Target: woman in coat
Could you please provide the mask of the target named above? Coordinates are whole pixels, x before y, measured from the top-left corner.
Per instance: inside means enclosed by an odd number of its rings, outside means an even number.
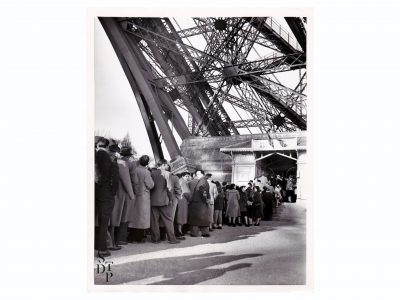
[[[254,220],[254,214],[253,201],[254,191],[253,186],[251,182],[249,182],[246,190],[247,200],[248,198],[247,207],[247,215],[249,223],[249,225],[252,225]]]
[[[149,162],[149,158],[146,154],[139,158],[139,164],[135,171],[134,179],[135,185],[136,199],[133,207],[131,211],[129,226],[131,228],[133,228],[133,235],[134,241],[139,242],[144,242],[144,234],[146,229],[150,227],[150,216],[151,212],[150,197],[150,191],[154,186],[154,182],[151,176],[150,171],[146,168]]]
[[[255,190],[253,197],[253,202],[254,214],[255,222],[254,226],[258,226],[260,225],[260,221],[263,216],[263,208],[261,194],[260,187],[256,185]]]
[[[239,193],[235,188],[235,184],[232,184],[227,187],[226,193],[225,195],[227,200],[226,215],[228,218],[229,226],[236,226],[235,221],[235,220],[238,216],[239,209],[240,209],[239,205],[239,201],[240,197]]]

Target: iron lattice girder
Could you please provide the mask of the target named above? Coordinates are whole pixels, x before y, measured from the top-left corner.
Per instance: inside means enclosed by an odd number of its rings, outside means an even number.
[[[187,63],[179,50],[173,42],[167,42],[169,48],[175,48],[173,53],[166,53],[163,47],[159,47],[159,43],[153,41],[149,38],[148,44],[155,60],[159,63],[165,73],[166,72],[172,74],[180,73],[190,71],[191,67]],[[204,118],[204,110],[202,105],[199,101],[206,103],[208,99],[204,99],[205,95],[200,93],[194,89],[180,88],[178,90],[184,103],[198,122]],[[203,132],[209,130],[211,135],[229,134],[229,131],[220,127],[224,125],[222,121],[218,122],[213,122],[213,125],[208,124],[209,120],[206,118],[205,122],[208,126],[203,128]],[[160,19],[146,19],[147,24],[142,24],[145,25],[152,26],[154,30],[163,31],[164,36],[166,30],[160,22]],[[195,106],[196,111],[193,111],[192,106],[192,102]],[[179,81],[184,82],[184,78]],[[138,26],[136,22],[134,26]],[[156,22],[156,24],[152,23]]]
[[[203,28],[203,30],[199,30],[196,34],[202,34],[204,38],[208,41],[209,36],[211,32],[215,31],[214,26],[214,24],[215,18],[193,18],[193,19],[198,26],[198,27]],[[261,34],[257,34],[253,42],[261,46],[266,47],[275,51],[280,51],[280,49],[273,43]],[[246,36],[241,32],[238,32],[238,36],[242,38]],[[197,27],[195,27],[191,29],[193,30],[188,29],[188,31],[192,31],[192,33],[195,33],[195,28]],[[256,33],[257,32],[257,28],[256,27],[255,29],[253,25],[253,29]],[[181,35],[185,35],[185,30],[183,30]],[[205,29],[203,26],[207,26]]]
[[[239,71],[237,76],[248,75],[252,74],[257,75],[271,74],[275,73],[284,72],[306,67],[306,64],[300,60],[302,54],[292,54],[290,55],[275,55],[254,61],[248,61],[230,66],[233,67],[240,67]],[[184,76],[187,79],[186,84],[196,83],[205,81],[210,82],[219,82],[224,80],[226,76],[222,73],[226,68],[221,67],[217,68],[206,69],[203,71],[194,72],[168,77],[161,77],[154,80],[161,81],[167,79],[171,79]],[[202,78],[197,80],[195,78],[200,74],[202,74]]]
[[[273,18],[269,17],[263,17],[253,18],[247,17],[246,19],[251,25],[259,30],[263,35],[277,46],[281,52],[287,54],[299,52],[299,53],[303,53],[302,49],[294,37],[292,36],[277,23]],[[304,52],[304,62],[306,57]]]
[[[216,124],[220,131],[217,135],[224,134],[240,134],[234,126],[228,127],[220,122],[230,121],[230,117],[222,106],[212,106],[211,109],[213,119],[209,118],[208,115],[204,116],[207,120],[208,117],[209,125],[211,120],[212,122]],[[201,85],[195,85],[194,88],[196,92],[196,96],[198,95],[202,99],[205,106],[207,105],[210,106],[210,102],[212,104],[215,97],[211,88],[208,82]],[[163,21],[169,28],[169,30],[178,41],[183,44],[183,42],[177,33],[174,27],[171,22],[168,18],[164,18]],[[199,70],[198,64],[192,60],[190,60],[194,70]],[[188,52],[185,47],[182,47],[183,52],[188,55]],[[212,111],[216,109],[218,111]],[[214,122],[214,118],[216,121]]]
[[[305,120],[300,117],[302,116],[296,116],[296,113],[300,113],[304,114],[305,108],[305,102],[302,101],[305,96],[292,90],[271,81],[262,77],[253,75],[249,76],[243,75],[242,81],[250,84],[259,93],[278,107],[292,120],[301,128],[304,128]],[[136,27],[135,34],[150,41],[157,39],[157,44],[170,51],[178,53],[182,56],[182,52],[178,49],[173,49],[164,41],[166,40],[176,44],[182,48],[187,50],[183,56],[187,55],[186,59],[192,60],[192,65],[194,59],[201,63],[205,59],[210,62],[227,63],[216,56],[201,51],[195,48],[185,44],[181,41],[175,41],[170,34],[169,37],[148,31],[151,36],[150,38],[143,35],[138,34],[140,25]],[[206,80],[202,78],[203,74],[201,74],[195,79],[206,83]],[[240,69],[238,70],[244,74],[248,74],[250,73]],[[301,57],[304,53],[295,53]],[[198,84],[190,86],[196,88]],[[292,99],[296,95],[296,102]],[[249,20],[253,22],[254,17]],[[208,88],[208,93],[210,96],[210,92]],[[287,58],[284,62],[288,62]]]
[[[262,120],[258,119],[247,119],[243,120],[240,120],[232,121],[236,128],[242,128],[255,127],[259,128],[261,126],[265,127],[270,125],[266,122],[262,122]]]
[[[136,30],[132,33],[143,39],[147,40],[149,44],[153,44],[160,49],[161,48],[167,49],[169,52],[161,58],[159,57],[155,58],[161,65],[161,60],[169,61],[170,67],[170,71],[175,74],[186,73],[182,69],[185,65],[184,58],[190,60],[191,68],[187,67],[186,72],[187,72],[194,68],[198,70],[198,68],[189,53],[185,53],[185,45],[181,42],[165,37],[166,33],[161,34],[143,26],[143,24],[134,23]],[[210,121],[215,124],[211,127],[208,121],[201,106],[197,105],[197,108],[202,116],[203,122],[205,118],[207,127],[212,135],[229,134],[232,132],[227,128],[222,127],[226,120],[231,120],[222,107],[219,116],[215,116],[215,120]],[[206,81],[202,86],[191,85],[187,87],[186,92],[192,100],[197,97],[201,97],[200,98],[206,107],[210,101],[206,93],[213,91]],[[186,84],[185,78],[177,77],[177,82],[181,84]],[[239,134],[235,128],[231,128],[235,134]],[[183,47],[183,49],[178,49],[176,45]],[[139,34],[139,28],[144,30]],[[159,29],[163,25],[158,24],[157,23]],[[197,123],[201,122],[197,117]],[[164,41],[158,39],[166,38]],[[182,104],[186,104],[184,100]],[[168,29],[173,30],[173,27]],[[148,18],[147,21],[151,21]],[[220,121],[219,118],[223,118]],[[171,34],[168,35],[172,37]]]
[[[275,106],[273,105],[263,97],[258,94],[255,90],[248,85],[243,85],[239,86],[234,86],[239,95],[241,99],[245,99],[249,103],[253,103],[260,106],[262,108],[261,111],[264,114],[258,117],[256,113],[251,114],[254,118],[256,116],[259,118],[268,122],[269,126],[268,127],[270,130],[274,125],[272,120],[276,116],[280,114],[280,110]],[[291,121],[287,121],[283,126],[287,131],[291,131],[287,125]]]
[[[265,85],[269,85],[269,81],[267,79],[261,80],[258,78],[254,78],[253,82],[248,84],[253,87],[258,94],[265,98],[280,110],[288,118],[297,126],[302,130],[306,130],[306,120],[301,116],[303,111],[305,108],[305,103],[301,98],[298,102],[290,101],[293,99],[288,95],[284,101],[283,101],[280,93],[285,90],[279,88],[271,93],[271,88],[265,88]]]
[[[301,18],[297,17],[285,17],[285,19],[290,28],[295,36],[298,42],[302,48],[305,53],[306,51],[306,31],[305,27]]]
[[[144,99],[143,104],[149,108],[151,106],[151,113],[149,109],[146,114],[141,116],[147,115],[156,121],[159,130],[165,142],[166,147],[170,154],[172,160],[181,155],[180,150],[172,133],[168,125],[166,116],[162,110],[160,104],[154,91],[146,78],[146,76],[141,64],[142,63],[137,55],[140,51],[139,47],[129,40],[115,18],[98,17],[124,69],[127,75],[128,80],[134,80],[131,85],[135,93],[138,93]],[[156,135],[156,129],[152,127],[151,132]],[[134,88],[134,84],[137,84],[137,88],[135,92]]]
[[[148,32],[155,37],[157,37],[158,42],[156,43],[161,47],[166,48],[166,49],[179,54],[183,53],[176,49],[173,49],[166,43],[159,40],[160,39],[164,39],[173,43],[177,43],[179,45],[186,47],[191,50],[194,50],[194,52],[200,52],[205,56],[209,57],[210,60],[214,60],[224,64],[228,64],[228,62],[222,60],[206,53],[199,50],[195,48],[182,43],[180,43],[157,33],[155,33],[147,29],[144,30]],[[154,41],[147,36],[144,36],[140,34],[139,35],[137,31],[134,32],[128,31],[138,36],[151,42],[152,41]],[[283,86],[282,85],[281,89],[289,89]],[[247,71],[239,69],[239,71],[241,71],[245,73]],[[135,24],[135,26],[142,28],[141,26]],[[201,74],[201,72],[199,72],[199,77]],[[203,79],[201,79],[201,81],[206,81]],[[289,54],[288,57],[292,57]],[[191,58],[196,58],[192,56],[191,56]]]

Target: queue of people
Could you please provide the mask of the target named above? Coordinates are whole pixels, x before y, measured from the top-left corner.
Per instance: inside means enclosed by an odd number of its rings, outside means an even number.
[[[161,159],[154,168],[149,167],[150,158],[145,154],[136,161],[129,146],[110,145],[108,139],[100,137],[96,143],[95,162],[95,248],[99,257],[105,257],[111,255],[110,251],[117,251],[128,243],[144,243],[148,241],[147,236],[150,236],[150,241],[156,244],[166,240],[171,244],[176,244],[185,239],[185,235],[189,233],[193,237],[210,237],[210,232],[217,229],[221,230],[223,225],[234,226],[259,226],[262,219],[271,220],[272,215],[284,197],[279,184],[272,186],[270,180],[261,186],[256,178],[256,185],[251,180],[247,186],[238,186],[232,183],[214,181],[211,174],[207,174],[202,170],[198,170],[194,173],[185,172],[178,174],[171,173],[171,168],[167,160]],[[292,190],[296,185],[292,184]]]

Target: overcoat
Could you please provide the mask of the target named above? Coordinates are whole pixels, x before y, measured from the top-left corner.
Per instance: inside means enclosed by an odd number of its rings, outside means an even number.
[[[119,183],[117,191],[115,198],[115,202],[111,217],[111,226],[119,227],[121,222],[123,223],[128,222],[128,217],[129,207],[128,205],[135,200],[135,196],[133,190],[132,184],[127,163],[123,160],[118,159],[117,161],[119,174]]]
[[[129,170],[129,175],[134,194],[135,194],[136,197],[135,184],[135,172],[137,165],[138,165],[136,160],[131,156],[122,156],[120,159],[125,162]],[[132,218],[133,212],[132,211],[134,207],[134,202],[136,201],[128,201],[128,207],[127,220],[128,222],[132,221],[131,216]]]
[[[192,194],[188,206],[188,224],[192,226],[206,227],[210,225],[209,216],[208,202],[210,198],[209,192],[210,188],[207,180],[203,176],[203,178],[194,180],[189,183],[189,187]]]
[[[238,191],[234,189],[227,189],[226,192],[227,205],[226,212],[226,216],[230,218],[234,218],[238,217],[239,213],[239,202],[240,196]]]
[[[151,172],[151,176],[153,180],[154,184],[154,187],[151,192],[151,206],[164,206],[168,205],[170,201],[170,196],[172,201],[171,193],[169,193],[167,186],[167,181],[163,175],[160,169],[156,169]]]
[[[270,219],[270,218],[273,213],[273,205],[275,201],[275,197],[274,193],[270,192],[271,191],[267,191],[262,194],[262,200],[265,206],[264,207],[264,216],[266,219]]]
[[[176,175],[172,174],[170,176],[171,185],[172,191],[171,189],[172,201],[172,206],[171,204],[172,212],[172,219],[174,220],[177,208],[178,203],[181,198],[182,194],[182,191],[179,179]]]
[[[262,218],[263,216],[263,204],[261,196],[261,192],[255,192],[253,196],[254,217],[257,218]]]
[[[145,229],[150,228],[150,190],[154,187],[154,183],[149,170],[140,165],[135,168],[134,178],[136,197],[133,208],[134,209],[130,210],[129,220],[131,220],[129,223],[129,227],[139,229]]]
[[[217,210],[221,210],[222,212],[224,204],[224,200],[225,196],[223,191],[222,188],[215,199],[214,204],[214,209]]]
[[[182,193],[181,197],[178,201],[177,209],[176,214],[176,223],[182,225],[187,223],[188,213],[188,202],[190,199],[191,195],[188,183],[185,179],[181,178],[179,181],[181,188]]]
[[[247,194],[246,192],[239,191],[240,197],[239,201],[240,211],[243,212],[247,212],[247,203],[248,199]]]

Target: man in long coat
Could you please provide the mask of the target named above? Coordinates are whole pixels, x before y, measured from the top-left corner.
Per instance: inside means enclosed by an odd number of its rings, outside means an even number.
[[[170,191],[168,191],[166,178],[162,174],[168,167],[168,163],[165,159],[161,159],[157,164],[158,168],[151,172],[151,176],[154,182],[154,187],[151,192],[151,212],[150,225],[152,233],[152,243],[160,243],[160,221],[164,224],[169,243],[174,244],[179,243],[175,236],[174,230],[172,213],[171,208],[173,199]]]
[[[182,197],[182,190],[179,177],[175,174],[171,174],[171,188],[172,188],[171,192],[173,201],[171,203],[171,211],[172,221],[176,220],[177,216],[177,206]],[[185,238],[178,230],[178,234],[176,234],[176,238],[179,239],[184,240]]]
[[[110,253],[107,249],[107,230],[114,204],[114,200],[113,189],[116,185],[114,176],[112,176],[112,161],[107,149],[109,142],[106,138],[100,138],[97,145],[98,149],[95,155],[95,163],[97,167],[97,182],[95,186],[95,208],[98,219],[98,226],[96,232],[95,243],[95,247],[98,251],[98,257],[105,257],[110,255]]]
[[[117,162],[119,170],[119,177],[120,183],[115,198],[115,202],[113,210],[111,217],[111,226],[115,227],[115,231],[114,238],[115,246],[119,246],[123,241],[126,237],[127,226],[128,220],[128,211],[130,203],[134,203],[135,197],[130,176],[129,172],[129,168],[127,162],[121,159],[118,159]]]
[[[196,170],[196,178],[189,183],[189,187],[191,191],[191,197],[190,201],[188,205],[188,223],[191,227],[191,236],[196,237],[198,236],[199,228],[201,232],[203,237],[210,237],[209,230],[209,210],[208,205],[210,201],[210,188],[206,178],[204,176],[204,171],[200,170]]]
[[[122,146],[120,153],[121,157],[120,160],[124,161],[129,171],[129,177],[134,194],[136,194],[135,189],[135,170],[138,163],[133,157],[132,148],[129,146]],[[133,220],[132,219],[134,204],[135,201],[127,201],[127,207],[126,222],[120,224],[120,231],[121,235],[119,236],[120,240],[119,239],[119,244],[123,245],[127,243],[128,223]],[[130,231],[134,234],[132,228]]]
[[[150,172],[147,168],[149,162],[149,158],[146,154],[139,158],[139,163],[135,170],[134,175],[134,179],[135,193],[136,198],[133,207],[130,211],[128,218],[130,221],[128,225],[131,228],[133,228],[133,240],[136,242],[145,242],[144,236],[146,228],[150,228],[151,203],[150,196],[150,190],[154,188],[154,183]]]

